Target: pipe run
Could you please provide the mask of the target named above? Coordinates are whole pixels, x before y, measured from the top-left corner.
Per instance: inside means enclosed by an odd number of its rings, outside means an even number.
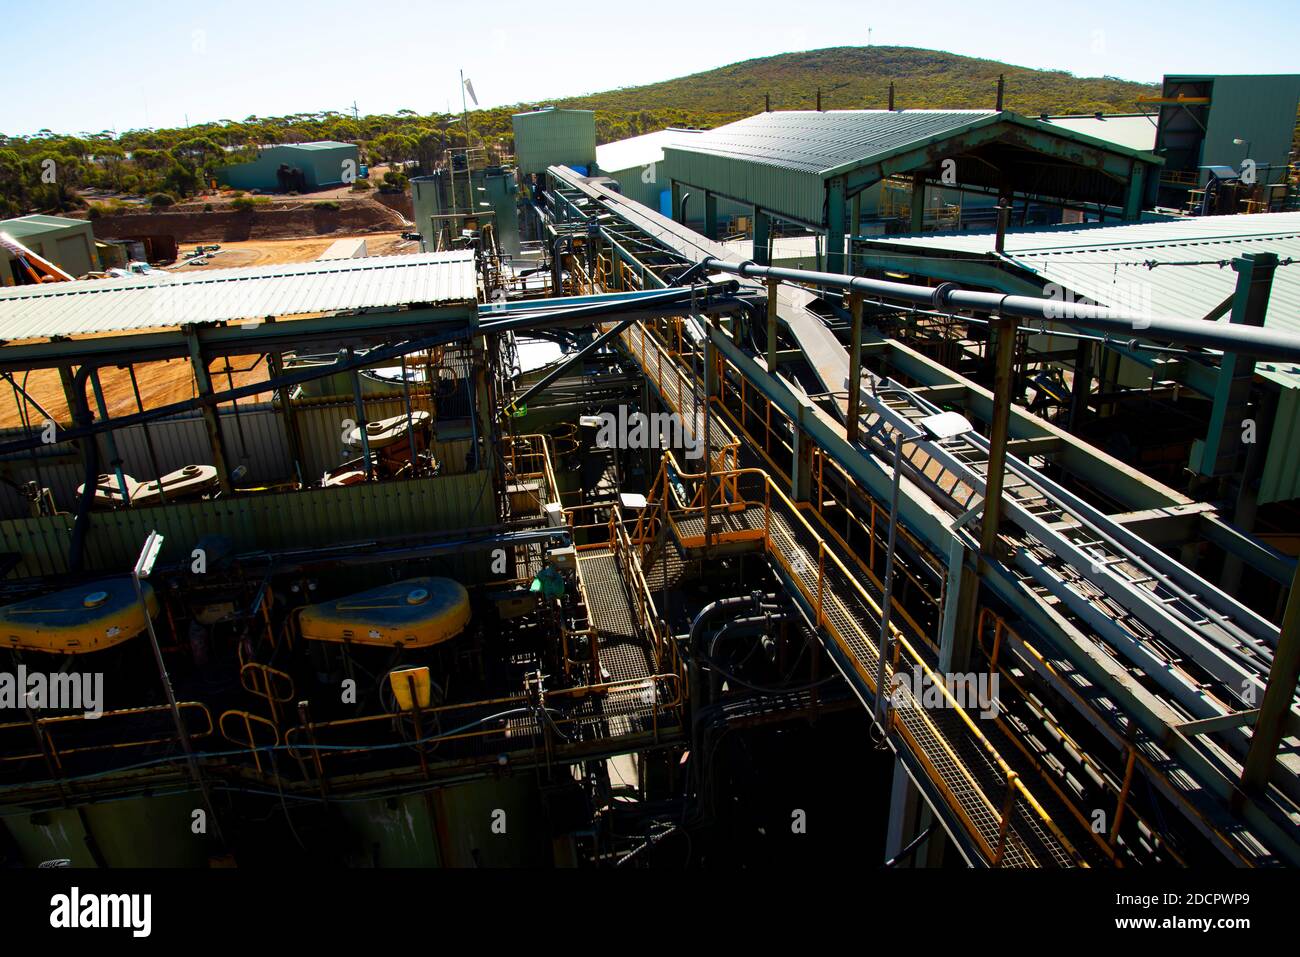
[[[710,257],[704,260],[709,269],[755,279],[776,279],[862,293],[885,300],[925,306],[938,310],[962,310],[1056,322],[1113,333],[1122,333],[1133,339],[1146,338],[1211,348],[1268,360],[1300,361],[1300,338],[1265,328],[1149,315],[1084,303],[959,289],[951,282],[935,287],[784,267],[762,266],[750,261],[739,263]]]

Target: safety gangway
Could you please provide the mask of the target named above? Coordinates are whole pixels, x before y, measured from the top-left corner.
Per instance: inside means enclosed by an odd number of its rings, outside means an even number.
[[[638,563],[650,568],[660,551],[655,544],[661,531],[670,530],[677,546],[687,550],[749,542],[764,548],[780,570],[789,590],[837,650],[836,660],[865,702],[874,705],[879,662],[880,586],[860,568],[856,574],[765,471],[726,466],[736,460],[739,440],[716,407],[708,422],[711,471],[686,472],[669,452],[632,537],[641,547]],[[972,846],[985,864],[1005,866],[1072,866],[1089,863],[1090,855],[1078,850],[1089,838],[1078,832],[1071,841],[1056,819],[1070,817],[1058,806],[1054,817],[1003,756],[1008,744],[995,745],[933,670],[933,647],[902,614],[905,632],[892,625],[894,661],[887,663],[887,683],[901,666],[944,695],[945,708],[923,709],[905,686],[892,693],[887,731],[903,743],[952,814],[953,826],[968,835]],[[636,359],[665,402],[695,428],[703,421],[703,414],[688,414],[707,405],[702,386],[677,354],[639,323],[620,334],[625,350]],[[688,487],[696,489],[688,501],[681,499]],[[988,731],[998,737],[1002,732],[991,723]]]
[[[1093,859],[1079,823],[1050,809],[1056,801],[1033,794],[1021,773],[1006,756],[1010,751],[995,723],[973,715],[968,702],[960,702],[933,666],[933,653],[906,623],[900,628],[891,621],[885,672],[888,707],[883,731],[907,751],[950,811],[953,826],[965,833],[982,862],[995,867],[1088,866]],[[669,451],[632,536],[648,558],[660,533],[666,531],[686,550],[746,542],[762,547],[779,570],[792,596],[802,605],[846,677],[868,706],[875,706],[879,665],[880,597],[862,568],[855,571],[763,469],[737,469],[713,473],[687,472]],[[941,707],[918,699],[915,690],[924,686],[943,699]]]
[[[1260,697],[1277,637],[1276,627],[1026,461],[1008,454],[1003,486],[1003,518],[997,562],[1047,614],[1072,624],[1072,630],[1041,645],[1045,674],[1070,676],[1060,691],[1121,753],[1121,790],[1126,794],[1136,762],[1156,787],[1230,858],[1241,863],[1268,863],[1278,851],[1288,860],[1300,847],[1276,814],[1300,799],[1296,768],[1288,766],[1285,747],[1275,768],[1272,803],[1284,807],[1246,808],[1247,827],[1234,815],[1223,815],[1248,745],[1252,703]],[[719,455],[739,435],[745,436],[740,452],[754,451],[755,442],[715,396],[706,403],[701,381],[708,328],[698,317],[691,335],[667,328],[634,326],[623,334],[624,347],[674,410],[715,407],[720,414],[707,417],[714,468],[741,455]],[[589,212],[612,211],[604,234],[650,264],[639,274],[643,284],[668,285],[684,265],[719,256],[719,245],[593,183],[564,186]],[[912,486],[952,515],[979,514],[989,455],[988,441],[973,433],[939,444],[921,438],[904,446],[904,473]],[[858,447],[881,462],[893,462],[895,436],[921,436],[918,420],[941,409],[901,383],[868,376],[862,395]],[[1082,659],[1110,670],[1122,684],[1141,684],[1136,701],[1145,711],[1137,723],[1078,668]],[[778,298],[782,321],[793,334],[816,322],[823,339],[830,331],[798,296]],[[846,348],[816,352],[836,367],[820,370],[828,382],[848,368]],[[731,365],[729,372],[744,388],[745,373]],[[946,555],[930,555],[941,575]],[[842,419],[848,405],[841,390],[837,397]],[[878,503],[868,501],[874,530]],[[816,294],[784,282],[807,298]],[[714,379],[726,391],[727,373]],[[1261,845],[1252,830],[1267,837]]]

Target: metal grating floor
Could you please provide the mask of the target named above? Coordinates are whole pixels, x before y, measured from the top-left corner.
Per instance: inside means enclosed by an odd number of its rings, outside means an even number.
[[[620,681],[645,677],[654,673],[654,665],[648,642],[637,627],[617,559],[608,549],[585,553],[580,558],[584,585],[586,589],[591,619],[597,630],[600,663],[607,676],[601,680]]]

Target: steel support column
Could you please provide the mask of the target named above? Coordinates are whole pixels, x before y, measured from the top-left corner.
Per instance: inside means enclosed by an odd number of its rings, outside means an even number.
[[[717,198],[715,194],[705,191],[704,196],[704,233],[709,239],[717,241],[718,237],[717,206]]]
[[[1248,406],[1254,375],[1255,359],[1227,351],[1222,357],[1209,425],[1197,470],[1201,475],[1212,476],[1227,474],[1235,471],[1241,448],[1242,423]],[[1238,274],[1231,312],[1231,323],[1240,326],[1263,327],[1277,261],[1276,255],[1271,253],[1256,253],[1233,260],[1232,267]]]
[[[1259,714],[1256,720],[1241,780],[1244,790],[1256,794],[1265,792],[1283,734],[1291,714],[1292,703],[1300,676],[1300,565],[1298,565],[1291,587]]]
[[[926,179],[924,173],[915,173],[912,178],[910,201],[910,230],[914,233],[919,233],[923,231],[924,224]]]
[[[828,183],[827,194],[827,230],[826,265],[827,271],[833,273],[844,273],[845,268],[846,201],[845,182],[842,178],[832,180]]]
[[[982,556],[989,557],[996,546],[1002,507],[1002,494],[1006,465],[1006,456],[1013,385],[1017,327],[1017,319],[1003,316],[991,321],[990,325],[996,346],[992,417],[990,425],[990,449],[986,477],[986,492],[981,520],[980,548]]]
[[[858,440],[861,398],[861,350],[863,319],[863,293],[854,290],[849,297],[850,310],[852,319],[849,352],[848,398],[846,426],[846,440],[852,444]]]
[[[752,258],[754,262],[760,265],[768,265],[770,261],[769,256],[770,230],[770,216],[764,211],[755,207],[753,230],[753,245]]]
[[[215,405],[203,404],[202,414],[208,436],[209,444],[221,489],[224,494],[231,494],[232,486],[228,469],[218,410]],[[199,340],[192,327],[186,327],[185,331],[189,346],[191,364],[199,396],[206,397],[212,395],[213,390],[206,359],[203,355]]]

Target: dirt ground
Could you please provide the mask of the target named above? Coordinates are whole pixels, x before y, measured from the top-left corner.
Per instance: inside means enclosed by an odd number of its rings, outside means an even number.
[[[185,272],[311,261],[319,257],[335,240],[349,238],[364,238],[368,256],[377,256],[406,254],[420,251],[418,242],[402,240],[400,231],[361,234],[353,237],[332,234],[327,236],[269,240],[252,240],[220,244],[221,249],[210,255],[208,266],[198,267],[185,266],[182,261],[168,269]],[[198,242],[187,241],[180,244],[182,254],[192,253]]]
[[[174,266],[172,270],[187,272],[249,266],[313,261],[337,239],[347,237],[331,235],[327,237],[252,241],[224,244],[205,267]],[[183,359],[164,362],[143,363],[135,367],[136,379],[145,408],[186,400],[196,395],[190,364]],[[69,416],[58,372],[43,370],[17,376],[17,383],[57,422],[68,422]],[[137,411],[135,394],[129,374],[125,369],[103,369],[100,377],[110,415],[117,416]],[[215,389],[229,388],[231,376],[236,386],[266,380],[266,364],[250,356],[232,359],[233,370],[228,377],[224,362],[215,363],[210,370]],[[368,256],[418,253],[418,243],[401,240],[400,232],[364,234]],[[19,409],[22,400],[7,382],[0,382],[0,428],[22,425]],[[29,405],[27,413],[37,428],[43,420],[42,414]],[[182,251],[192,251],[196,243],[189,241],[181,244]],[[270,398],[269,393],[240,402],[253,402]]]

